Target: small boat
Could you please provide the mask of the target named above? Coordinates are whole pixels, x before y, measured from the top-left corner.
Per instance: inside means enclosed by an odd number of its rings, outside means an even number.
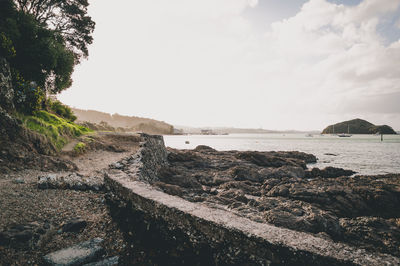
[[[189,141],[185,141],[185,144],[190,144],[190,142]]]
[[[306,134],[305,137],[313,137],[313,135],[311,134]]]
[[[349,134],[349,124],[348,126],[348,130],[347,134],[345,133],[337,134],[338,137],[350,137],[353,135]]]

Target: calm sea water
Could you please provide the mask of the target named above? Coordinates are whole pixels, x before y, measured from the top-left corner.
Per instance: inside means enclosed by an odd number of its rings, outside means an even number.
[[[360,174],[373,174],[400,173],[400,135],[384,135],[384,139],[381,143],[380,136],[370,135],[354,135],[349,138],[341,138],[336,136],[326,135],[313,135],[313,137],[308,137],[304,134],[231,134],[229,135],[188,135],[164,136],[165,146],[181,149],[192,149],[199,145],[206,145],[214,148],[218,150],[238,150],[242,151],[246,150],[267,151],[301,151],[313,154],[318,158],[318,162],[308,166],[322,168],[328,166],[340,167],[356,171]],[[189,140],[189,144],[184,143]]]

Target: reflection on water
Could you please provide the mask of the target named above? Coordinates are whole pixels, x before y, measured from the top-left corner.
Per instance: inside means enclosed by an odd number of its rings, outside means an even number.
[[[373,174],[400,173],[400,135],[384,135],[384,139],[381,143],[380,136],[370,135],[354,135],[349,138],[341,138],[336,136],[326,135],[314,135],[310,137],[303,134],[233,134],[229,135],[219,135],[215,136],[201,135],[164,136],[166,146],[181,149],[192,149],[199,145],[207,145],[218,150],[246,150],[269,151],[288,151],[295,150],[314,154],[318,159],[318,163],[308,166],[322,168],[328,166],[340,167],[354,170],[361,174]],[[189,144],[185,144],[188,140]]]

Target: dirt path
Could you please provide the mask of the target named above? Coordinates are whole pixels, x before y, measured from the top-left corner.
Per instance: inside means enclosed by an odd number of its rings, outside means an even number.
[[[48,175],[49,172],[30,170],[25,170],[0,176],[0,265],[40,265],[42,256],[48,253],[94,237],[103,237],[107,256],[117,255],[123,247],[124,242],[121,234],[108,213],[104,198],[104,192],[82,191],[50,189],[44,190],[37,188],[37,181],[39,176]],[[79,173],[88,176],[96,176],[102,179],[102,169],[107,168],[109,164],[117,161],[135,152],[139,145],[139,139],[137,135],[105,134],[96,134],[94,143],[88,152],[77,157],[72,157],[67,153],[62,156],[68,158],[77,165]],[[1,232],[8,230],[16,225],[24,225],[34,229],[25,234],[25,239],[6,244],[3,243]],[[61,227],[70,220],[77,217],[81,218],[87,222],[87,226],[80,232],[62,232]],[[29,237],[29,233],[33,232],[33,236]]]

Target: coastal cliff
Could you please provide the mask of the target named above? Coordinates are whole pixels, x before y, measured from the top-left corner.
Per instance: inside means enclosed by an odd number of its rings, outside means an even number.
[[[342,122],[327,126],[322,132],[322,134],[348,133],[351,134],[396,134],[392,127],[385,125],[375,125],[365,120],[359,118],[351,120]]]

